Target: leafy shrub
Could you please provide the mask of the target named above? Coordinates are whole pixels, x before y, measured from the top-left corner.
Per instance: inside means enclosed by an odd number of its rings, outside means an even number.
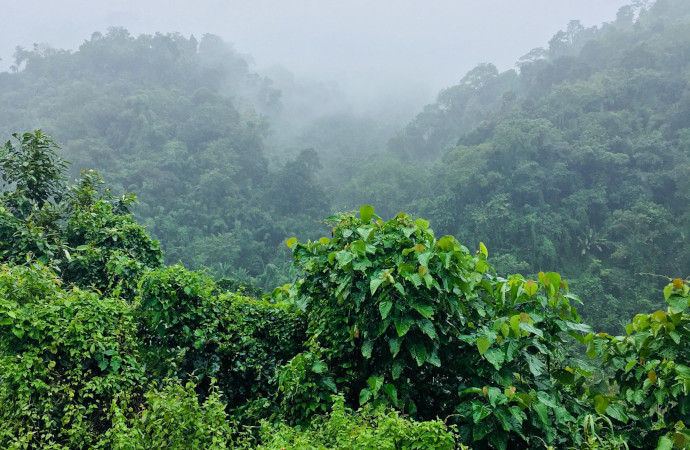
[[[171,381],[161,389],[153,389],[144,394],[145,401],[136,407],[142,408],[134,412],[127,398],[122,396],[112,403],[110,414],[113,424],[104,437],[103,442],[107,448],[118,449],[160,449],[164,448],[177,449],[226,449],[231,440],[233,429],[227,419],[225,407],[218,392],[213,390],[203,403],[198,402],[193,383],[187,383],[184,387],[177,383]]]
[[[598,395],[595,399],[598,413],[610,416],[626,434],[632,445],[647,448],[670,448],[675,444],[680,448],[690,447],[690,431],[686,430],[684,424],[690,423],[690,349],[687,344],[690,339],[690,287],[686,281],[675,279],[664,290],[664,296],[668,306],[665,311],[660,310],[650,314],[637,314],[626,328],[627,335],[614,337],[605,334],[588,336],[589,354],[594,357],[600,350],[603,354],[604,368],[614,372],[613,380],[618,389],[616,395]]]
[[[281,406],[286,418],[303,423],[314,412],[327,410],[334,392],[341,392],[348,404],[390,404],[423,420],[446,416],[457,424],[463,441],[503,448],[541,442],[562,445],[582,438],[572,434],[576,423],[575,416],[588,410],[578,400],[584,393],[585,371],[573,360],[566,360],[569,337],[591,329],[581,323],[571,302],[579,299],[567,292],[567,285],[557,273],[540,274],[538,282],[515,275],[505,279],[492,276],[484,245],[474,255],[448,235],[437,240],[426,221],[401,214],[386,223],[374,215],[372,207],[363,207],[358,218],[350,214],[329,218],[334,224],[332,237],[304,244],[289,240],[297,264],[304,270],[303,278],[285,290],[285,294],[307,310],[308,323],[306,351],[292,360],[281,372]]]
[[[217,289],[210,277],[203,273],[190,271],[178,265],[147,272],[142,278],[139,290],[140,337],[148,349],[148,362],[157,377],[193,378],[202,391],[210,386],[211,377],[218,379],[218,385],[231,407],[240,407],[249,399],[272,396],[277,388],[276,370],[298,352],[300,344],[304,341],[304,323],[299,312],[292,305],[252,299],[231,293],[217,294]]]
[[[256,448],[347,449],[466,449],[463,445],[456,446],[455,438],[452,427],[448,428],[443,422],[437,420],[420,422],[404,418],[396,411],[382,406],[375,408],[368,405],[354,413],[346,407],[342,396],[337,396],[330,415],[317,417],[306,430],[292,428],[283,423],[275,427],[265,421],[260,433],[260,445]]]
[[[0,166],[3,170],[3,179],[9,189],[0,196],[0,257],[2,261],[18,264],[35,259],[59,272],[63,280],[83,288],[93,287],[107,294],[116,293],[132,299],[138,276],[146,269],[161,266],[163,258],[158,242],[151,239],[143,228],[133,220],[128,208],[137,198],[130,193],[116,200],[105,186],[103,181],[94,171],[83,171],[80,179],[70,186],[65,183],[66,163],[56,153],[57,146],[50,137],[37,131],[14,137],[19,141],[18,147],[9,142],[0,149]]]
[[[105,297],[75,288],[63,290],[61,281],[52,271],[38,263],[27,267],[3,265],[0,269],[0,424],[0,447],[66,445],[72,447],[88,446],[93,444],[94,435],[110,427],[106,415],[108,405],[116,394],[132,390],[144,380],[142,369],[138,364],[134,337],[135,327],[132,319],[131,306],[121,299]]]

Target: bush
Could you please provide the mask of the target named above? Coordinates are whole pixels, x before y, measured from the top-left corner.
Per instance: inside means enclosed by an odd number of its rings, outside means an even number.
[[[303,279],[284,289],[284,295],[305,308],[309,324],[305,351],[281,369],[281,410],[288,420],[305,424],[314,413],[328,410],[334,393],[342,393],[347,405],[389,404],[423,421],[445,416],[457,425],[462,441],[502,448],[545,442],[552,445],[577,444],[582,438],[573,432],[577,416],[589,409],[578,400],[586,393],[583,384],[588,373],[567,357],[569,338],[591,330],[580,322],[572,302],[580,301],[567,291],[567,284],[557,273],[541,273],[538,280],[526,280],[518,275],[504,279],[493,276],[484,245],[474,254],[447,235],[437,240],[427,222],[402,213],[386,223],[374,215],[372,207],[363,207],[358,218],[349,214],[327,219],[333,223],[333,236],[304,244],[289,240],[296,262],[303,270]]]
[[[138,297],[139,336],[147,349],[147,363],[157,377],[174,377],[194,380],[200,393],[209,388],[211,378],[217,378],[217,384],[231,408],[242,408],[247,401],[273,396],[278,387],[276,370],[296,354],[305,338],[304,333],[305,325],[300,311],[290,304],[247,298],[235,293],[223,293],[219,295],[212,279],[204,273],[190,271],[178,265],[148,272],[141,279]],[[247,418],[250,422],[258,418]]]
[[[204,402],[200,403],[196,395],[194,383],[187,383],[184,387],[175,382],[169,382],[161,389],[150,390],[144,395],[145,401],[140,405],[135,405],[139,410],[133,413],[130,405],[131,401],[123,395],[113,402],[110,412],[113,424],[104,437],[105,447],[115,449],[226,449],[231,440],[233,429],[227,420],[224,404],[217,391],[213,390]]]
[[[355,413],[345,407],[343,396],[337,396],[330,415],[317,417],[307,429],[292,428],[283,423],[276,426],[264,422],[260,435],[259,449],[295,448],[306,449],[388,449],[392,450],[403,449],[467,449],[462,444],[457,447],[452,427],[448,428],[443,422],[437,420],[424,422],[419,422],[401,417],[399,412],[382,406],[375,408],[368,406],[360,409]]]
[[[92,445],[97,434],[109,428],[110,424],[106,415],[111,399],[117,394],[134,390],[140,384],[145,382],[142,369],[138,364],[134,339],[135,331],[131,306],[121,299],[105,297],[75,287],[64,291],[61,282],[52,271],[38,263],[27,267],[3,265],[0,269],[0,424],[0,444],[3,448],[27,445],[85,447]]]

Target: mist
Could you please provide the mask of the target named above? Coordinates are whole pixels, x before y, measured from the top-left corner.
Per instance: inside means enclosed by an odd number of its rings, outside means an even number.
[[[524,2],[505,0],[461,2],[448,1],[418,2],[402,0],[332,2],[287,0],[281,2],[262,0],[250,2],[241,1],[203,0],[195,2],[153,0],[144,2],[127,1],[71,0],[58,2],[35,0],[23,2],[4,2],[3,9],[6,20],[0,32],[0,70],[7,71],[12,64],[16,45],[30,49],[34,43],[45,43],[55,48],[75,50],[96,31],[106,32],[109,27],[120,26],[128,29],[132,35],[174,32],[200,37],[207,33],[216,34],[253,60],[257,71],[277,65],[287,68],[299,78],[335,83],[357,108],[376,111],[382,103],[395,102],[412,112],[432,100],[440,89],[457,83],[468,70],[482,62],[492,62],[501,71],[512,68],[516,60],[533,48],[545,46],[555,31],[565,27],[570,20],[579,20],[587,27],[614,20],[618,9],[627,2],[623,0],[532,0]]]

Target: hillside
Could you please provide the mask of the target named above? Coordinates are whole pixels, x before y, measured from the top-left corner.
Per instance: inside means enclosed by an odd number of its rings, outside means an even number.
[[[391,138],[391,121],[351,114],[342,95],[327,85],[303,82],[278,69],[271,71],[275,81],[251,70],[250,59],[210,34],[198,39],[174,34],[131,36],[123,28],[95,34],[73,53],[42,47],[16,53],[17,73],[0,73],[0,103],[13,106],[0,110],[0,131],[7,136],[19,130],[42,129],[62,144],[76,176],[83,167],[93,168],[110,180],[116,189],[137,193],[142,204],[134,208],[137,217],[161,243],[168,263],[181,261],[191,268],[208,267],[213,274],[251,282],[266,290],[290,280],[289,262],[282,243],[288,234],[313,239],[324,233],[319,218],[373,203],[384,218],[405,210],[431,219],[440,233],[451,234],[474,246],[481,240],[494,249],[492,261],[500,271],[534,273],[549,267],[561,271],[586,299],[583,316],[612,333],[636,310],[660,305],[657,293],[667,277],[683,277],[690,266],[687,223],[690,217],[688,57],[688,7],[685,1],[667,0],[622,8],[614,22],[586,29],[575,20],[553,36],[547,48],[532,50],[517,62],[517,69],[500,73],[490,62],[476,66]]]
[[[456,235],[465,243],[485,242],[497,253],[491,260],[500,270],[534,273],[549,267],[563,272],[585,300],[583,315],[590,321],[614,333],[635,309],[656,307],[663,300],[654,294],[664,282],[663,276],[687,276],[690,260],[690,186],[687,181],[690,168],[690,6],[686,1],[658,1],[649,9],[636,12],[633,7],[622,8],[615,22],[587,29],[575,21],[552,38],[547,49],[534,49],[518,62],[519,71],[498,72],[492,64],[481,64],[467,74],[459,84],[440,92],[436,103],[429,105],[388,144],[390,157],[364,166],[347,187],[342,198],[351,198],[348,208],[369,200],[383,206],[387,215],[399,210],[415,211],[435,222],[438,232]]]

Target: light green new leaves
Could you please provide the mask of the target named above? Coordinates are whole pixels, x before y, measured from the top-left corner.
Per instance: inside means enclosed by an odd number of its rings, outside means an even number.
[[[487,339],[483,337],[479,337],[476,344],[479,351],[480,355],[484,355],[484,353],[488,350],[491,345],[491,342]]]
[[[365,223],[369,223],[371,220],[374,214],[374,206],[365,205],[360,208],[360,219]]]

